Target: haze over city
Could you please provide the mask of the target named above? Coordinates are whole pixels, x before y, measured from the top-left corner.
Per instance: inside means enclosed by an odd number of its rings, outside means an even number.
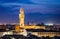
[[[19,17],[19,12],[21,7],[24,8],[25,14],[25,23],[29,22],[28,21],[32,23],[38,23],[38,24],[42,22],[46,23],[47,25],[47,23],[60,24],[60,0],[0,0],[0,23],[18,23],[19,22],[19,18],[18,15]]]

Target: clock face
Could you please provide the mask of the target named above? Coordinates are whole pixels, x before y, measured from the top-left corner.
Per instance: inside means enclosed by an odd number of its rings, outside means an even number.
[[[24,14],[20,14],[19,16],[20,18],[24,18]]]

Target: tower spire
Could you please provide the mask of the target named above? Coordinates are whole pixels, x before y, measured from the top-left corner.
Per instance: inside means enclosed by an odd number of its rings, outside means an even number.
[[[20,9],[19,18],[19,24],[20,26],[24,26],[24,9],[22,8]]]

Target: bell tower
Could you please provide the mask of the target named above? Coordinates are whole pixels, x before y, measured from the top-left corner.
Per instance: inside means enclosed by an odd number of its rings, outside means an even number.
[[[24,26],[24,9],[22,8],[20,9],[19,18],[19,24],[20,26]]]

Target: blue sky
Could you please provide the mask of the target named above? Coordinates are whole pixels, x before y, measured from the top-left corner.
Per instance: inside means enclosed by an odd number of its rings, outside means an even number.
[[[26,22],[30,21],[31,23],[32,22],[37,19],[39,21],[37,23],[41,23],[42,22],[47,23],[51,22],[50,23],[60,24],[60,0],[0,0],[0,23],[18,23],[19,18],[18,17],[19,11],[21,7],[24,8],[26,16],[25,21]],[[30,15],[33,14],[32,16]],[[26,20],[29,19],[28,21]],[[39,15],[38,16],[38,14],[39,14]],[[42,16],[43,16],[43,17],[42,18]],[[31,18],[31,21],[30,20]],[[39,19],[40,19],[41,20],[39,20]]]

